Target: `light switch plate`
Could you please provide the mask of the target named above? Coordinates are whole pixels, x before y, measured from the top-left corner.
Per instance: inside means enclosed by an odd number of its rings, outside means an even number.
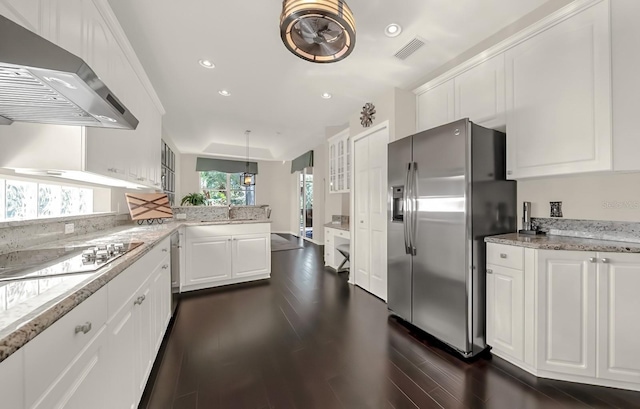
[[[69,223],[65,224],[65,234],[70,234],[74,233],[75,229],[75,227],[73,223]]]
[[[186,220],[187,216],[187,215],[183,213],[178,213],[180,214],[176,214],[176,219],[181,220]]]

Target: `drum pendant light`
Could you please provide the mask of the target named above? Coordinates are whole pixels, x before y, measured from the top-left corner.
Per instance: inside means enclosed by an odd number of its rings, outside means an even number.
[[[249,138],[251,130],[245,131],[246,141],[246,166],[245,171],[242,175],[242,186],[251,186],[255,185],[255,175],[249,172],[250,161],[249,150]]]
[[[316,63],[330,63],[342,60],[352,53],[355,45],[356,35],[355,21],[351,11],[345,1],[341,0],[284,0],[280,23],[281,38],[287,48],[295,55],[305,60]]]

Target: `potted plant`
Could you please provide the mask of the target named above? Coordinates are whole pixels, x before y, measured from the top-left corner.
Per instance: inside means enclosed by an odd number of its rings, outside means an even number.
[[[181,203],[182,206],[186,205],[195,206],[202,206],[206,204],[206,198],[204,194],[200,193],[190,193],[182,198]]]

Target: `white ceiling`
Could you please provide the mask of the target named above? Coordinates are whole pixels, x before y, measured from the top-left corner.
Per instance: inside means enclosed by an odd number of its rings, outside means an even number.
[[[251,129],[251,156],[257,159],[290,159],[318,145],[325,138],[325,127],[344,124],[364,104],[391,87],[405,88],[469,48],[543,4],[547,0],[348,0],[357,22],[357,42],[353,54],[342,62],[322,65],[303,61],[287,51],[280,38],[278,25],[282,2],[278,0],[191,0],[187,1],[151,0],[109,0],[166,109],[164,125],[181,152],[243,157],[245,153],[245,130]],[[403,63],[393,55],[416,35],[426,39],[429,43]],[[401,24],[404,30],[399,37],[391,39],[384,36],[384,28],[392,22]],[[216,69],[204,69],[197,62],[201,59],[209,59],[215,63]],[[224,98],[217,93],[222,89],[229,90],[233,96]],[[319,96],[329,91],[334,97],[327,101]]]

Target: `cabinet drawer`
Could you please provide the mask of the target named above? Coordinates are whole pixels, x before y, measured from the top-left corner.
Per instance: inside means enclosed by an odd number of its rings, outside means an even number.
[[[217,225],[193,226],[188,226],[186,229],[187,239],[214,237],[223,236],[230,236],[252,234],[269,234],[271,227],[269,223],[253,223],[249,224],[239,224]]]
[[[492,243],[487,243],[487,264],[491,264],[495,265],[519,270],[523,270],[524,258],[524,248],[515,246],[504,245]]]
[[[107,287],[103,287],[35,338],[25,346],[25,371],[26,401],[27,407],[30,407],[47,392],[47,390],[67,367],[105,326],[107,318]],[[76,326],[87,325],[91,324],[86,334],[82,332],[76,332]]]

